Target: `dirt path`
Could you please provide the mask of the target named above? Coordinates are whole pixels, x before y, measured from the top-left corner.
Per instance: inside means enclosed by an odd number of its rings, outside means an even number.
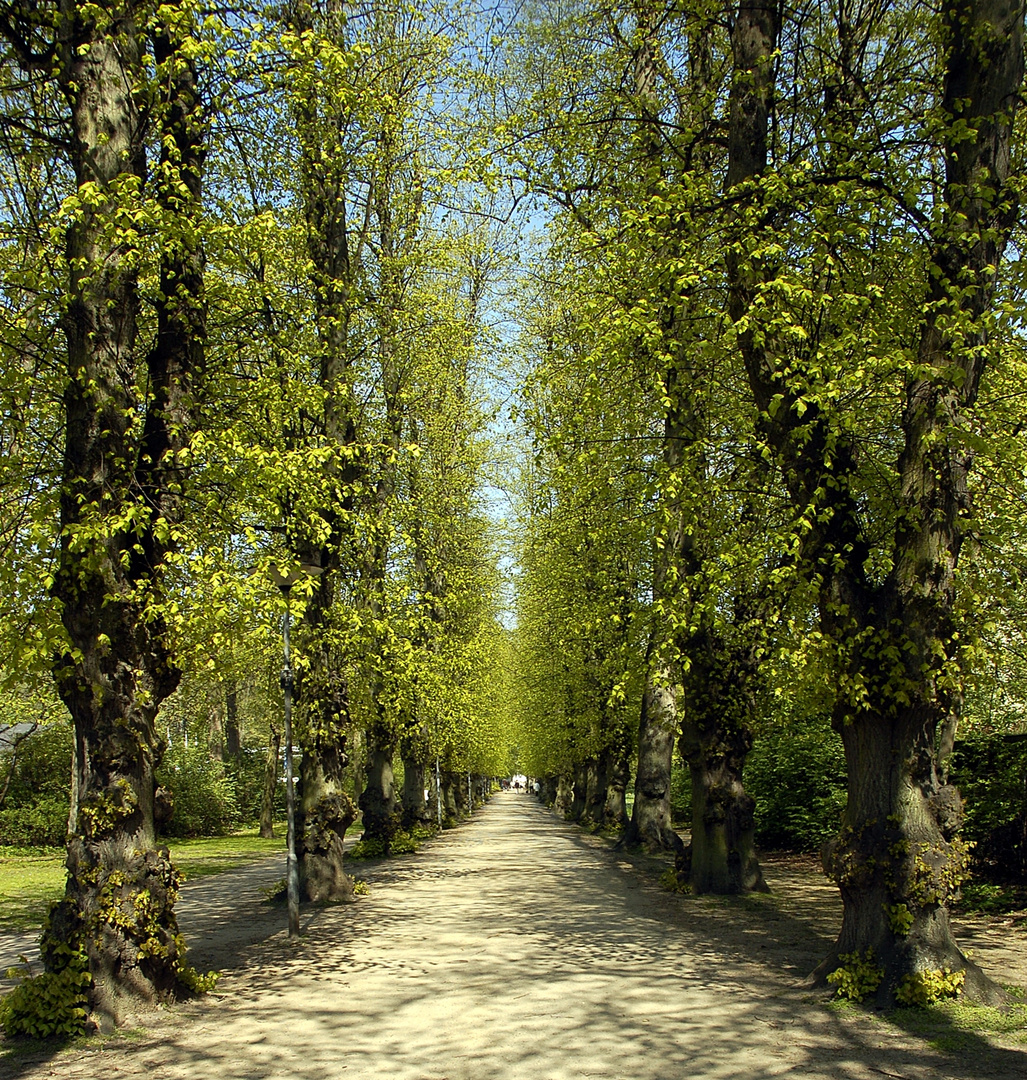
[[[990,1037],[955,1033],[932,1044],[879,1017],[826,1005],[796,985],[834,935],[838,913],[834,891],[789,863],[770,861],[766,871],[776,896],[743,900],[674,898],[655,887],[655,865],[615,853],[606,843],[560,822],[524,795],[499,794],[472,822],[435,840],[420,856],[357,870],[371,883],[372,895],[354,906],[304,910],[302,943],[290,947],[281,929],[266,937],[281,911],[245,917],[253,943],[235,943],[231,960],[212,929],[193,954],[219,960],[225,974],[216,996],[144,1017],[138,1030],[51,1057],[27,1055],[0,1064],[0,1077],[165,1080],[336,1080],[347,1077],[374,1080],[676,1080],[689,1077],[747,1079],[792,1074],[819,1080],[860,1080],[879,1077],[1021,1079],[1027,1075],[1027,1046]],[[976,956],[1004,982],[1027,981],[1026,939],[983,933]],[[1016,971],[993,970],[996,958]]]

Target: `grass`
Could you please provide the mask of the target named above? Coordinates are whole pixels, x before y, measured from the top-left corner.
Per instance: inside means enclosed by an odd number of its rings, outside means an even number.
[[[64,851],[59,849],[35,849],[27,851],[3,847],[0,851],[0,931],[32,931],[40,929],[49,905],[62,896],[65,880]],[[168,841],[173,861],[186,881],[236,868],[263,857],[283,852],[284,835],[268,840],[259,837],[254,828],[223,837]],[[284,834],[284,827],[277,831]]]
[[[30,931],[39,929],[50,904],[62,896],[65,876],[64,852],[57,850],[47,852],[35,850],[29,853],[16,853],[16,849],[6,848],[0,854],[0,929],[7,931]]]
[[[936,1049],[943,1052],[965,1054],[973,1051],[980,1043],[980,1036],[993,1035],[1013,1036],[1015,1042],[1027,1041],[1027,1003],[1023,999],[1023,991],[1010,986],[1010,1003],[1000,1008],[973,1004],[959,999],[942,1001],[928,1007],[894,1009],[887,1018],[908,1033],[920,1036]]]

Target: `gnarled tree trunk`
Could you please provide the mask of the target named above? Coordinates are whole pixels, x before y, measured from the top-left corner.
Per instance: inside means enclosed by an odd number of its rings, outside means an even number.
[[[610,767],[605,799],[600,824],[605,828],[614,828],[623,830],[627,826],[628,817],[626,807],[626,790],[630,777],[630,766],[626,756],[616,755]]]
[[[358,802],[363,815],[363,840],[383,840],[387,847],[400,828],[401,811],[394,784],[393,761],[395,750],[395,737],[391,730],[371,728],[366,732],[365,785]]]
[[[346,831],[355,819],[356,813],[352,801],[338,786],[327,779],[318,755],[304,754],[301,764],[296,827],[300,896],[314,902],[347,901],[353,897],[353,883],[344,870],[344,841]]]
[[[679,744],[682,756],[690,768],[692,795],[692,826],[690,846],[678,856],[678,875],[687,879],[694,893],[733,894],[767,890],[755,851],[755,801],[745,791],[742,777],[746,757],[752,745],[751,722],[755,708],[753,686],[758,676],[758,660],[752,648],[732,648],[711,629],[692,636],[689,647],[690,667],[684,681],[684,716]]]
[[[629,845],[639,844],[650,851],[667,850],[678,851],[684,846],[671,825],[670,790],[674,743],[678,733],[678,706],[680,687],[673,665],[651,657],[643,698],[639,727],[638,756],[632,816],[622,839]]]
[[[555,797],[553,804],[554,811],[564,818],[569,816],[573,803],[573,782],[567,774],[562,773],[557,777]]]
[[[205,331],[203,259],[197,232],[205,130],[200,114],[194,63],[180,51],[189,19],[172,28],[148,23],[153,11],[132,3],[113,11],[66,2],[59,26],[57,77],[70,107],[71,161],[80,191],[87,193],[67,229],[66,422],[61,510],[61,551],[54,589],[71,649],[55,666],[56,686],[74,721],[77,817],[68,847],[66,891],[41,942],[48,970],[65,968],[71,951],[84,951],[92,979],[88,1003],[100,1026],[116,1024],[127,1008],[182,992],[187,971],[174,911],[178,880],[166,849],[155,846],[155,773],[164,749],[155,727],[156,712],[180,679],[160,612],[162,571],[185,474],[178,456],[191,427],[194,381],[201,374]],[[138,340],[137,253],[131,233],[115,223],[132,212],[148,182],[165,218],[155,341],[145,351]],[[161,164],[150,179],[144,158],[145,119],[136,94],[145,92],[145,53],[150,47],[162,73]]]

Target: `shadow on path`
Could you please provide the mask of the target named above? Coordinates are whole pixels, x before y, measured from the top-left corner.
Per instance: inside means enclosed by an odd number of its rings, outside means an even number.
[[[972,1035],[951,1053],[870,1014],[828,1007],[795,985],[833,939],[837,915],[828,902],[805,908],[782,883],[779,895],[763,901],[672,897],[656,888],[653,870],[557,819],[526,796],[503,793],[466,825],[436,839],[417,857],[359,867],[373,894],[354,906],[304,910],[305,938],[291,946],[281,930],[239,948],[217,994],[147,1019],[145,1032],[58,1057],[49,1067],[68,1080],[111,1075],[152,1080],[384,1078],[391,1080],[675,1080],[680,1077],[754,1079],[793,1074],[817,1080],[868,1080],[879,1076],[1003,1080],[1027,1076],[1027,1055]],[[28,1063],[10,1076],[46,1077],[46,1067]],[[204,956],[203,933],[195,937],[193,957]]]

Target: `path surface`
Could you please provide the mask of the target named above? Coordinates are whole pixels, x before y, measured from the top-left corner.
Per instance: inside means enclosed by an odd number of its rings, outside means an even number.
[[[291,947],[279,928],[285,913],[266,908],[244,918],[252,944],[237,944],[235,959],[221,958],[225,973],[216,995],[144,1018],[142,1030],[51,1057],[27,1055],[0,1065],[2,1076],[167,1080],[378,1080],[674,1080],[697,1077],[744,1080],[788,1074],[820,1080],[976,1078],[999,1080],[1027,1077],[1027,1047],[997,1046],[980,1036],[961,1036],[956,1052],[941,1052],[883,1020],[826,1006],[796,985],[834,935],[838,911],[825,896],[812,907],[793,896],[782,878],[776,898],[690,900],[657,890],[651,868],[617,854],[605,843],[563,823],[523,794],[498,794],[471,822],[436,839],[421,855],[355,871],[371,882],[372,894],[355,905],[303,910],[303,941]],[[193,955],[218,956],[218,948],[200,941]]]

